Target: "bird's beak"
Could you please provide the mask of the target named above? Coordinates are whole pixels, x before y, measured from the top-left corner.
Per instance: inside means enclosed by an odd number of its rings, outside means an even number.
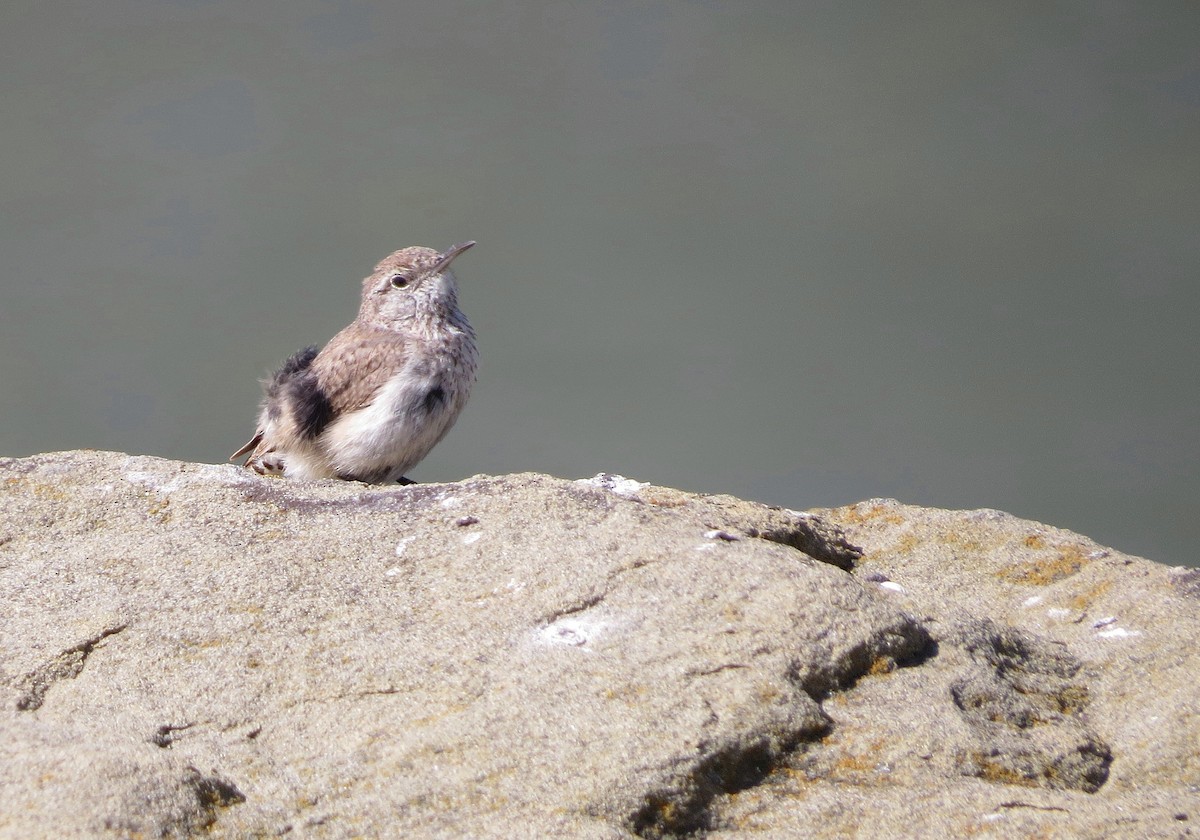
[[[468,241],[453,246],[443,253],[437,263],[432,269],[432,273],[439,273],[445,270],[456,257],[476,244],[474,241]]]

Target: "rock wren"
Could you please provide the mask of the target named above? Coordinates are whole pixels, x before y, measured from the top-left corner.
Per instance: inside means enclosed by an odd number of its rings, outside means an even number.
[[[476,374],[477,356],[474,332],[457,304],[457,285],[449,264],[475,243],[468,240],[441,253],[426,247],[406,247],[387,256],[364,281],[359,315],[320,349],[311,346],[292,355],[264,386],[265,394],[255,435],[229,459],[249,454],[244,465],[260,473],[303,479],[336,478],[374,483],[412,483],[403,474],[421,461],[451,428],[468,398]]]

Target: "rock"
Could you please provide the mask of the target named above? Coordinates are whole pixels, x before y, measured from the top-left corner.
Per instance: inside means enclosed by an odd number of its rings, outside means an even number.
[[[825,739],[789,754],[759,787],[719,800],[711,816],[715,837],[750,835],[757,831],[812,836],[1177,838],[1196,835],[1195,822],[1200,816],[1200,658],[1195,643],[1200,626],[1200,598],[1191,587],[1197,572],[1169,568],[1104,548],[1081,536],[991,510],[960,512],[909,507],[890,500],[875,500],[815,514],[863,549],[852,574],[919,619],[932,636],[936,652],[916,665],[863,680],[823,703],[832,725]]]
[[[241,470],[98,452],[70,452],[0,462],[0,837],[495,836],[629,837],[670,835],[937,836],[1044,834],[1055,836],[1180,837],[1200,818],[1200,658],[1193,647],[1200,616],[1195,574],[1120,555],[1072,534],[990,511],[946,512],[878,501],[802,514],[725,497],[699,496],[610,476],[572,482],[534,474],[472,478],[456,484],[380,488],[341,482],[293,483]]]

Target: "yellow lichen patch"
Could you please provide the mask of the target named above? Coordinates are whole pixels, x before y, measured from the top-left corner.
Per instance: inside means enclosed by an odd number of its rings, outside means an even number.
[[[657,825],[666,826],[674,824],[680,815],[678,804],[671,799],[654,795],[650,797],[649,801],[643,811],[643,816],[651,818],[647,821],[647,825]]]
[[[171,517],[171,513],[169,509],[170,500],[152,496],[149,500],[147,510],[148,514],[160,523],[164,524],[170,521]]]
[[[916,548],[920,545],[921,541],[914,533],[909,533],[900,537],[891,549],[893,553],[900,554],[908,554],[914,552]]]
[[[1024,539],[1023,542],[1026,547],[1037,550],[1045,547],[1046,545],[1045,538],[1039,534],[1031,534]]]
[[[302,813],[307,810],[314,808],[318,803],[318,799],[314,796],[306,794],[301,794],[294,799],[294,806],[297,811]]]
[[[67,495],[60,486],[52,484],[37,483],[32,486],[32,491],[34,496],[40,499],[45,499],[53,501],[66,501]]]
[[[1039,586],[1044,586],[1062,580],[1075,574],[1090,562],[1078,546],[1071,545],[1059,548],[1057,555],[1049,557],[1041,557],[1026,561],[1012,564],[1003,568],[996,573],[997,577],[1008,582]]]
[[[1082,612],[1087,610],[1093,605],[1095,601],[1107,594],[1112,585],[1112,580],[1105,580],[1074,596],[1068,603],[1070,607],[1077,611]]]
[[[674,495],[668,495],[657,490],[655,493],[645,493],[640,496],[641,500],[650,505],[661,507],[679,507],[687,505],[689,500],[682,494]]]
[[[643,702],[643,699],[648,692],[647,685],[639,684],[630,684],[620,689],[608,688],[603,691],[600,696],[609,701],[621,701],[632,705]]]
[[[765,705],[776,702],[783,694],[778,687],[770,683],[765,683],[758,686],[755,693],[758,700]]]
[[[903,517],[895,513],[884,513],[889,509],[881,504],[874,504],[868,505],[864,503],[843,508],[839,511],[844,511],[843,520],[849,523],[861,524],[875,519],[882,518],[890,524],[899,524],[904,521]]]
[[[973,553],[982,553],[993,547],[975,539],[967,539],[963,535],[956,531],[950,531],[945,534],[942,541],[947,544],[955,545],[965,551]]]
[[[975,752],[970,757],[979,770],[978,777],[990,782],[1031,787],[1037,786],[1037,781],[1026,776],[994,760],[994,757],[980,752]]]
[[[888,744],[884,738],[872,740],[865,750],[853,752],[838,750],[839,754],[828,766],[828,770],[820,774],[821,778],[836,781],[865,781],[864,777],[878,777],[882,775],[881,767],[885,762],[885,754],[884,747]]]
[[[841,777],[865,774],[872,772],[877,764],[864,756],[846,754],[841,756],[835,761],[830,769],[830,776]]]
[[[265,612],[265,608],[259,603],[232,603],[229,608],[229,613],[240,614],[245,614],[258,615]]]
[[[469,708],[469,704],[465,703],[454,703],[438,709],[436,713],[413,719],[406,724],[413,727],[422,727],[431,725],[449,717],[460,714]]]
[[[1086,686],[1074,684],[1068,684],[1060,691],[1053,694],[1052,698],[1056,703],[1058,711],[1063,714],[1074,715],[1081,713],[1087,705],[1089,700],[1089,693]]]
[[[879,656],[874,659],[867,671],[867,676],[876,676],[889,674],[895,670],[896,664],[893,658],[885,656]]]

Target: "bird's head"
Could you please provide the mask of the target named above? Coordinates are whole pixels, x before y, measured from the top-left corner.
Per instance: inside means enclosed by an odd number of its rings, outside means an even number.
[[[457,310],[457,284],[449,265],[455,258],[474,245],[474,241],[467,241],[440,252],[427,247],[413,246],[396,251],[381,261],[363,283],[363,296],[358,319],[373,326],[387,327],[433,318],[446,317]]]

